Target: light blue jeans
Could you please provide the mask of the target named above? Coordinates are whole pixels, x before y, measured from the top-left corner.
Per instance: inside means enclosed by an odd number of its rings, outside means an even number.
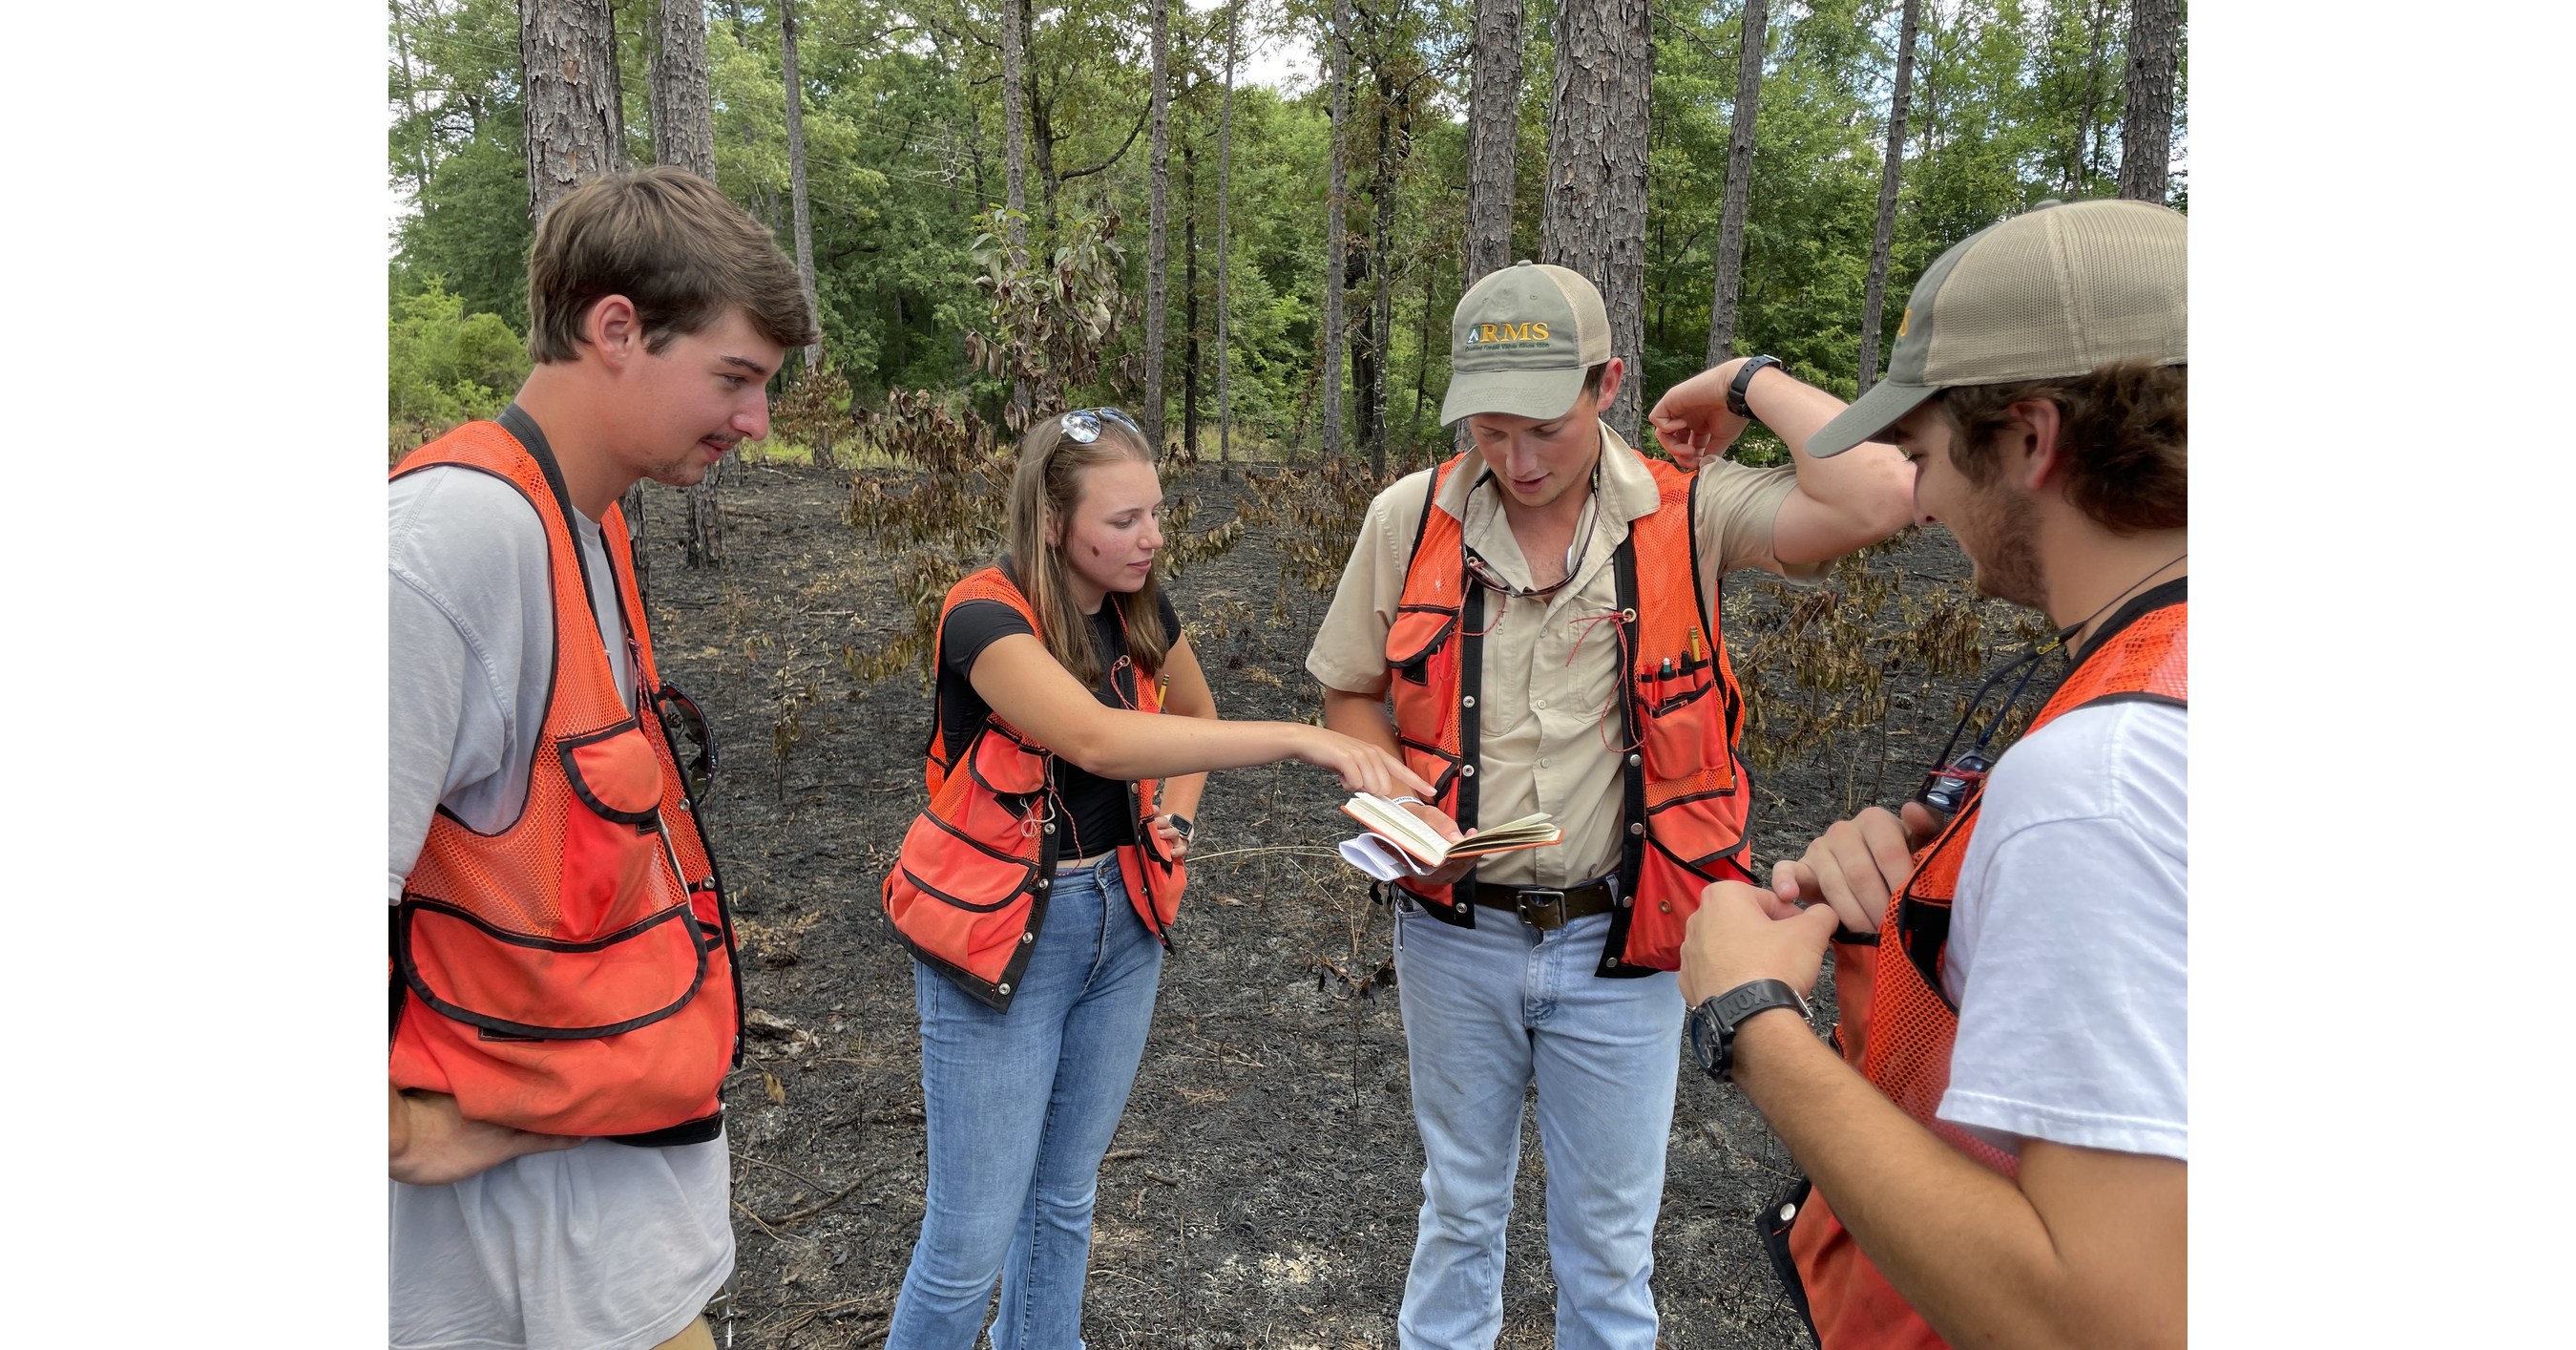
[[[892,1315],[887,1350],[971,1350],[998,1277],[1001,1303],[990,1333],[994,1350],[1069,1350],[1081,1346],[1080,1321],[1098,1171],[1123,1113],[1151,1023],[1163,950],[1128,902],[1114,857],[1086,870],[1056,876],[1041,929],[1007,1013],[994,1013],[919,960],[915,962],[928,1152],[928,1180],[923,1225]]]
[[[1500,1329],[1506,1221],[1511,1210],[1525,1091],[1535,1081],[1549,1253],[1556,1289],[1557,1350],[1653,1350],[1659,1325],[1649,1282],[1676,1090],[1682,1005],[1675,973],[1611,980],[1594,975],[1611,916],[1595,914],[1545,934],[1500,911],[1479,909],[1474,930],[1451,927],[1399,898],[1395,938],[1400,1006],[1407,1037],[1413,1107],[1426,1155],[1419,1229],[1397,1325],[1404,1350],[1481,1350],[1494,1344]]]

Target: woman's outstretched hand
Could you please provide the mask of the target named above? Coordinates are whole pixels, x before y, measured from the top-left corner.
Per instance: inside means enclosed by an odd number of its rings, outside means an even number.
[[[1336,773],[1345,789],[1385,797],[1409,796],[1426,797],[1433,795],[1433,788],[1413,772],[1401,760],[1379,748],[1349,736],[1320,727],[1308,727],[1295,755],[1298,759]]]

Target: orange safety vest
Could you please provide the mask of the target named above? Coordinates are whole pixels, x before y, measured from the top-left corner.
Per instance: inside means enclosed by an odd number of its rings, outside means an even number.
[[[720,1083],[739,1057],[741,1015],[729,911],[667,734],[646,695],[629,712],[604,649],[560,476],[539,435],[520,439],[494,422],[471,422],[406,456],[392,477],[452,464],[491,474],[514,486],[536,511],[547,535],[555,620],[549,699],[519,817],[493,834],[480,834],[443,809],[436,814],[392,918],[390,1083],[454,1095],[464,1117],[544,1133],[667,1145],[713,1138],[721,1125]],[[660,689],[644,612],[630,585],[633,563],[622,516],[613,505],[601,523],[639,691]]]
[[[1981,805],[1984,782],[1979,780],[1946,828],[1918,854],[1907,884],[1888,904],[1878,947],[1836,946],[1837,1043],[1874,1086],[1949,1145],[2008,1178],[2017,1176],[2017,1158],[1936,1115],[1948,1082],[1959,1012],[1942,991],[1943,954],[1958,878]],[[1821,1191],[1811,1191],[1795,1216],[1786,1247],[1824,1350],[1927,1350],[1947,1344],[1887,1281],[1840,1223]],[[2025,737],[2078,707],[2137,699],[2187,705],[2187,603],[2177,600],[2146,611],[2096,642],[2037,714]],[[1858,969],[1857,1004],[1843,985],[1848,969]]]
[[[1006,1011],[1039,933],[1059,854],[1052,754],[994,714],[954,759],[948,758],[935,696],[924,774],[930,803],[912,824],[882,888],[884,909],[904,945],[974,998],[998,1011]],[[1187,878],[1184,865],[1161,854],[1147,825],[1160,784],[1149,778],[1127,784],[1137,842],[1115,848],[1126,893],[1139,916],[1165,946]],[[1007,604],[1036,631],[1042,631],[1032,605],[1001,569],[988,566],[961,579],[946,595],[940,622],[943,643],[947,617],[962,603],[986,599]],[[1113,689],[1137,711],[1159,713],[1167,677],[1142,681],[1132,659],[1122,654],[1109,671]]]
[[[1691,500],[1692,477],[1659,460],[1643,460],[1659,490],[1657,510],[1632,522],[1613,562],[1627,690],[1619,705],[1626,831],[1610,928],[1596,974],[1617,979],[1677,969],[1685,927],[1709,882],[1742,876],[1732,860],[1743,848],[1749,801],[1745,772],[1733,752],[1742,717],[1741,697],[1711,608],[1702,596]],[[1486,628],[1486,588],[1466,578],[1462,520],[1436,505],[1441,489],[1473,452],[1463,452],[1435,470],[1385,649],[1398,741],[1408,765],[1438,790],[1433,803],[1464,827],[1476,824],[1482,641]],[[1451,890],[1404,881],[1399,886],[1445,923],[1474,927],[1474,905],[1453,902]]]

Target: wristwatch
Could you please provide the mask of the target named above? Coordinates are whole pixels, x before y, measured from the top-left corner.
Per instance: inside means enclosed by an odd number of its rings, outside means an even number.
[[[1733,1040],[1739,1028],[1752,1017],[1774,1009],[1793,1009],[1804,1020],[1812,1021],[1812,1014],[1805,1000],[1789,985],[1777,979],[1761,979],[1745,983],[1723,995],[1711,998],[1694,1008],[1688,1018],[1688,1037],[1695,1059],[1712,1078],[1728,1082],[1731,1073]]]
[[[1166,818],[1173,830],[1185,841],[1191,838],[1194,824],[1189,817],[1176,813],[1166,813]]]
[[[1731,382],[1727,395],[1727,406],[1734,415],[1748,419],[1755,418],[1744,398],[1756,373],[1767,366],[1780,366],[1783,362],[1771,355],[1757,355],[1747,359]]]

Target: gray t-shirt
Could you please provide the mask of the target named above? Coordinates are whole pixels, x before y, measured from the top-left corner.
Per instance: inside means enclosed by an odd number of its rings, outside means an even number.
[[[524,1156],[450,1186],[418,1187],[390,1181],[390,1345],[396,1350],[578,1347],[582,1350],[643,1350],[678,1334],[730,1275],[734,1260],[727,1141],[721,1136],[704,1144],[643,1149],[597,1140],[572,1150]],[[554,628],[547,545],[539,516],[511,484],[477,470],[448,466],[408,475],[390,486],[388,902],[396,902],[439,805],[479,831],[505,826],[520,809],[548,694]],[[575,513],[572,520],[592,578],[601,632],[621,690],[632,690],[600,527]]]
[[[2070,712],[2013,746],[1993,769],[1962,866],[1944,962],[1944,990],[1961,1011],[1948,1088],[1937,1113],[2017,1154],[2021,1138],[2188,1161],[2187,988],[2187,715],[2181,707],[2124,700]]]

